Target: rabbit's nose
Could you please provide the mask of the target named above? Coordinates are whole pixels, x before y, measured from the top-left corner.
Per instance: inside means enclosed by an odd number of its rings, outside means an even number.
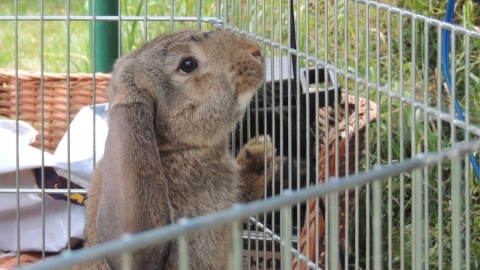
[[[256,59],[259,61],[262,61],[263,57],[261,50],[257,48],[253,48],[249,50],[250,54]]]
[[[251,50],[251,55],[256,58],[259,57],[263,56],[262,55],[261,51],[259,50],[253,50],[252,52]]]

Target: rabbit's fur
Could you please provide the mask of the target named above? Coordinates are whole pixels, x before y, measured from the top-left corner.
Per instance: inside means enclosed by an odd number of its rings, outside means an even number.
[[[108,119],[109,130],[103,159],[97,165],[89,192],[87,206],[86,247],[118,238],[125,233],[136,233],[176,222],[179,218],[198,216],[228,208],[235,203],[258,199],[263,196],[264,184],[264,163],[271,167],[273,151],[269,137],[251,140],[234,160],[228,150],[229,134],[242,117],[249,102],[263,82],[265,67],[259,46],[254,42],[223,30],[205,32],[190,30],[184,30],[163,35],[122,57],[115,63],[112,77],[108,89],[109,108]],[[222,226],[189,236],[191,269],[228,269],[231,245],[231,226]],[[134,269],[178,269],[178,255],[175,241],[168,244],[147,248],[133,254]],[[120,255],[84,266],[88,269],[121,269]],[[198,62],[198,67],[191,73],[182,72],[181,64],[188,57],[194,57]],[[264,146],[267,150],[267,162],[264,161]]]

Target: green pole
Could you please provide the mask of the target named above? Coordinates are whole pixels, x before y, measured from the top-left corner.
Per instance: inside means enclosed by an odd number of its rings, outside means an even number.
[[[90,44],[91,52],[91,61],[94,62],[94,72],[110,73],[112,70],[114,61],[119,57],[118,47],[119,40],[118,31],[118,21],[93,20],[90,25],[90,34],[91,40]],[[89,0],[89,12],[92,17],[94,15],[99,16],[115,16],[119,15],[119,11],[118,0]]]

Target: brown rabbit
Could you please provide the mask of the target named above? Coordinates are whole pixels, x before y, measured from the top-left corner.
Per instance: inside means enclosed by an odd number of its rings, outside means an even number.
[[[112,78],[108,88],[109,107],[108,120],[109,129],[103,157],[94,173],[87,204],[86,247],[119,238],[125,233],[136,233],[173,223],[182,217],[194,217],[228,208],[237,202],[245,202],[261,198],[264,190],[264,166],[266,162],[270,174],[274,149],[269,138],[252,139],[240,152],[235,161],[229,153],[229,134],[242,117],[249,102],[261,85],[264,77],[264,59],[258,44],[227,31],[217,30],[208,32],[185,30],[163,35],[119,59],[115,64]],[[207,231],[189,235],[191,269],[230,269],[231,226],[221,226]],[[178,269],[178,255],[175,241],[166,244],[144,249],[133,254],[133,269]],[[88,265],[86,269],[121,269],[121,259],[117,256]],[[264,146],[267,150],[267,161],[264,160]]]

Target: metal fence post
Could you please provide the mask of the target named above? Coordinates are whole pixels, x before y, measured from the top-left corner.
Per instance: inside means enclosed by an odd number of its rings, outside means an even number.
[[[108,73],[112,71],[114,61],[118,58],[118,44],[119,40],[118,33],[118,21],[110,21],[98,20],[93,19],[90,25],[91,49],[91,60],[94,61],[94,72],[101,72]],[[93,16],[115,16],[119,15],[119,6],[117,0],[89,0],[89,13]]]

